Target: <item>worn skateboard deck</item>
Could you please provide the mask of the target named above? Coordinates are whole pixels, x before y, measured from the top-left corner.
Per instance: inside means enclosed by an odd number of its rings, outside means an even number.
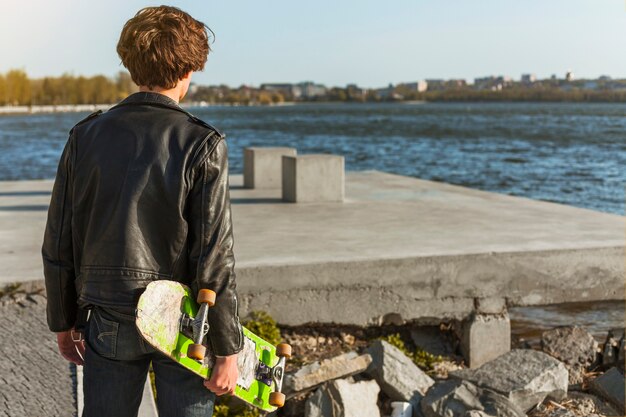
[[[155,348],[186,368],[206,379],[210,377],[215,358],[211,350],[210,344],[204,343],[207,347],[207,352],[203,362],[187,357],[188,346],[193,343],[192,334],[184,329],[181,333],[181,318],[185,314],[193,319],[196,315],[199,307],[189,287],[175,281],[159,280],[150,283],[138,301],[136,323],[138,330],[146,341]],[[277,390],[275,381],[263,376],[263,372],[275,367],[279,361],[275,347],[243,327],[244,343],[243,349],[238,355],[239,377],[235,391],[235,396],[263,410],[273,411],[277,408],[269,404],[269,393]]]

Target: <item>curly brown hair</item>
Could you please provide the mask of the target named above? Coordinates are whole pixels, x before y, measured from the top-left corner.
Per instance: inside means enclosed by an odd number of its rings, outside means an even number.
[[[117,52],[123,65],[129,70],[132,79],[138,86],[172,88],[190,71],[203,71],[210,50],[209,43],[209,31],[213,38],[215,34],[203,23],[193,18],[185,12],[175,7],[162,5],[157,7],[146,7],[138,11],[134,17],[127,21],[122,30],[117,46]]]

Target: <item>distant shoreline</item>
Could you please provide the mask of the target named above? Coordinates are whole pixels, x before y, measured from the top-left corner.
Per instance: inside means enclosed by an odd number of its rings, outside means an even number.
[[[580,104],[622,104],[626,103],[625,101],[613,101],[609,100],[603,101],[559,100],[517,100],[513,99],[505,100],[464,100],[405,100],[383,101],[307,101],[285,102],[266,104],[222,103],[207,103],[193,102],[180,104],[184,108],[223,107],[279,107],[318,104],[378,104],[382,105],[389,104],[404,104],[409,105],[435,103],[465,104],[476,103],[534,103],[571,104],[575,103]],[[64,113],[91,112],[99,110],[105,111],[118,103],[112,103],[110,104],[88,104],[74,105],[70,104],[60,105],[7,106],[0,106],[0,116]]]

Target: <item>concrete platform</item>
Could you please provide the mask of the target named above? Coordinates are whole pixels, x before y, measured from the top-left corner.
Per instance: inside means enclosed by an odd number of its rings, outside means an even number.
[[[363,324],[374,323],[387,313],[399,313],[403,318],[435,323],[444,318],[464,318],[480,304],[535,305],[571,301],[624,299],[624,217],[584,209],[481,191],[375,171],[346,172],[344,203],[283,203],[280,189],[244,189],[242,175],[231,175],[231,195],[234,224],[236,264],[242,315],[251,310],[267,310],[282,324],[296,324],[311,321]],[[36,181],[7,181],[0,184],[0,283],[42,279],[40,249],[52,180]]]

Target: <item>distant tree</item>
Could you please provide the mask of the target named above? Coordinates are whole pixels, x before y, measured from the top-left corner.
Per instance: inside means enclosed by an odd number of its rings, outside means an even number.
[[[5,105],[7,101],[6,95],[7,93],[7,88],[5,76],[2,74],[0,74],[0,105]]]
[[[271,95],[267,92],[265,91],[261,91],[258,96],[258,100],[259,104],[264,105],[268,105],[272,103],[272,99]]]
[[[125,71],[119,71],[115,79],[116,86],[117,90],[117,99],[123,99],[128,95],[139,90],[137,86],[133,81],[129,73]]]
[[[9,70],[5,76],[6,82],[7,98],[7,102],[12,105],[29,105],[31,102],[31,93],[30,82],[25,71],[24,70]]]
[[[331,88],[328,94],[330,100],[333,101],[346,101],[348,97],[345,89],[336,87],[332,88]]]
[[[271,95],[271,102],[275,104],[282,103],[285,101],[285,97],[279,92],[273,92]]]

